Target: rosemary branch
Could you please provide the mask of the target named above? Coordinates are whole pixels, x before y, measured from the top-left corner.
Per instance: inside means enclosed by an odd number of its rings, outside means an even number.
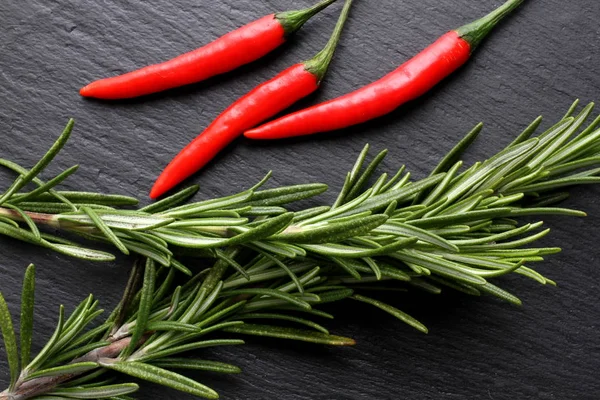
[[[113,260],[114,255],[80,244],[104,241],[122,252],[141,256],[142,263],[134,268],[121,304],[102,325],[90,328],[100,313],[92,297],[85,299],[67,320],[61,307],[57,330],[41,353],[31,362],[28,355],[32,332],[33,266],[27,270],[23,294],[21,361],[9,312],[0,294],[0,324],[5,340],[11,372],[11,386],[0,394],[0,400],[30,399],[41,395],[89,398],[126,398],[138,385],[112,383],[112,370],[207,398],[218,396],[210,388],[171,371],[175,367],[239,373],[236,367],[218,362],[176,358],[172,356],[208,346],[242,344],[230,335],[258,335],[336,345],[351,345],[353,340],[332,335],[312,317],[332,317],[318,309],[321,304],[350,298],[373,305],[426,333],[426,326],[398,309],[356,292],[367,283],[378,289],[417,288],[436,293],[447,287],[472,295],[491,294],[517,305],[521,300],[490,282],[501,276],[514,272],[545,284],[555,284],[530,267],[560,248],[530,246],[548,233],[539,222],[520,224],[521,217],[554,214],[583,217],[583,212],[553,206],[569,195],[558,189],[600,182],[600,117],[583,127],[594,108],[592,103],[576,114],[577,101],[562,120],[536,136],[542,118],[538,118],[503,151],[466,169],[459,158],[482,130],[479,124],[439,164],[429,177],[414,181],[404,167],[391,177],[385,174],[373,180],[376,169],[387,153],[383,151],[366,164],[369,147],[364,148],[333,205],[293,211],[289,204],[324,193],[327,185],[311,184],[263,189],[271,174],[247,191],[225,197],[184,204],[198,189],[193,187],[146,207],[132,210],[137,200],[124,196],[54,190],[77,169],[73,167],[46,182],[37,177],[65,144],[72,130],[72,121],[51,150],[30,170],[0,158],[0,164],[16,172],[18,177],[0,199],[0,234],[72,256],[99,261]],[[213,265],[195,274],[178,260],[185,254],[212,260]],[[43,226],[78,236],[83,240],[75,242],[45,232]],[[183,285],[176,285],[180,271],[190,276]],[[304,330],[288,327],[288,323],[303,326]]]

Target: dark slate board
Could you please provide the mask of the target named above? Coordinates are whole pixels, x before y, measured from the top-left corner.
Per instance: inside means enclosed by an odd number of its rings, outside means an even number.
[[[450,293],[438,297],[414,294],[400,296],[395,302],[428,325],[431,333],[425,336],[388,317],[352,303],[332,309],[340,316],[327,326],[334,332],[355,337],[359,344],[353,348],[330,348],[277,341],[249,340],[247,347],[210,351],[205,355],[241,365],[245,372],[239,376],[192,375],[218,390],[225,399],[597,399],[600,390],[599,273],[600,205],[598,188],[578,188],[566,205],[590,212],[588,219],[545,218],[553,232],[544,243],[565,248],[563,253],[549,258],[539,269],[560,283],[558,288],[544,287],[514,276],[503,280],[504,286],[521,296],[525,305],[520,310],[490,298],[474,299]],[[50,172],[81,162],[81,170],[65,187],[124,193],[144,198],[153,180],[170,158],[234,99],[292,63],[308,58],[325,43],[337,15],[333,8],[314,20],[288,45],[259,62],[208,82],[144,99],[112,104],[81,100],[76,91],[91,79],[119,73],[178,55],[269,12],[309,5],[309,0],[258,1],[244,0],[202,1],[22,0],[0,2],[0,155],[30,166],[50,145],[70,116],[79,120],[73,138]],[[486,124],[485,134],[468,153],[468,161],[477,160],[499,149],[540,113],[547,116],[546,125],[562,115],[576,96],[587,102],[600,95],[600,2],[593,0],[531,0],[497,31],[466,67],[421,99],[378,121],[331,135],[267,144],[239,140],[193,180],[203,187],[198,198],[234,193],[273,169],[277,184],[319,181],[330,183],[333,191],[321,199],[329,202],[365,142],[377,149],[390,148],[391,155],[384,165],[390,170],[405,162],[416,176],[423,176],[465,132],[482,119]],[[500,0],[357,1],[330,73],[321,91],[298,106],[307,105],[348,92],[387,73],[449,29],[478,17],[499,4]],[[39,266],[35,349],[39,349],[55,324],[57,307],[62,301],[69,309],[92,291],[107,309],[115,305],[126,280],[128,263],[125,259],[106,266],[80,262],[3,238],[0,242],[0,286],[16,316],[23,269],[31,261]],[[149,385],[139,395],[139,399],[192,398]],[[7,366],[3,358],[0,362],[0,387],[7,383]],[[2,171],[0,179],[5,187],[9,176]]]

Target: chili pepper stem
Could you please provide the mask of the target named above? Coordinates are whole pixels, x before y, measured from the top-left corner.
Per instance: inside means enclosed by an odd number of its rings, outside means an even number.
[[[525,0],[508,0],[501,6],[487,15],[475,21],[456,29],[456,31],[461,38],[470,44],[472,50],[474,50],[480,43],[500,21],[516,8],[522,4]]]
[[[275,17],[282,26],[285,32],[285,36],[290,36],[300,29],[309,19],[338,0],[324,0],[306,9],[289,11],[277,13]]]
[[[334,30],[326,46],[314,57],[304,63],[306,70],[313,74],[317,77],[318,83],[320,83],[326,74],[336,49],[346,22],[348,18],[351,6],[352,6],[353,0],[346,0],[345,4]]]

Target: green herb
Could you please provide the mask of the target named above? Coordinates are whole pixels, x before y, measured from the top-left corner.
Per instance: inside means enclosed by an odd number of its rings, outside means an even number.
[[[428,328],[396,307],[362,294],[379,290],[424,290],[435,294],[447,288],[476,296],[488,294],[519,306],[519,298],[494,284],[497,278],[513,272],[547,285],[555,283],[534,270],[531,265],[561,249],[535,246],[536,241],[548,234],[540,222],[521,222],[523,216],[553,215],[584,216],[580,211],[555,207],[556,203],[566,198],[565,187],[600,182],[600,138],[599,119],[584,127],[594,105],[589,105],[574,117],[575,106],[563,119],[543,133],[534,135],[542,120],[538,118],[516,140],[491,158],[464,169],[460,156],[482,130],[479,124],[440,163],[429,177],[413,181],[403,167],[396,174],[373,176],[386,153],[382,151],[367,165],[368,145],[361,154],[333,205],[298,210],[290,203],[318,195],[327,188],[322,183],[263,189],[270,175],[244,192],[221,198],[182,204],[198,190],[196,186],[152,205],[135,210],[136,200],[125,196],[55,190],[55,186],[74,173],[75,167],[45,182],[38,176],[67,141],[72,122],[54,146],[31,171],[1,158],[0,164],[17,173],[16,180],[0,198],[0,234],[70,256],[101,261],[112,260],[115,255],[94,249],[95,242],[113,245],[116,251],[137,256],[121,303],[103,324],[96,321],[102,312],[91,295],[67,317],[61,306],[55,332],[38,355],[30,361],[30,349],[33,333],[34,267],[27,268],[22,297],[20,352],[9,309],[0,295],[0,324],[9,360],[10,386],[0,394],[0,400],[38,398],[123,398],[138,387],[133,384],[115,384],[112,380],[116,372],[207,398],[216,398],[215,391],[172,370],[192,369],[237,374],[238,367],[212,360],[180,358],[182,354],[207,347],[241,345],[235,335],[255,335],[336,345],[352,345],[354,340],[330,334],[316,319],[333,317],[318,308],[323,304],[350,299],[376,307],[425,333]],[[178,260],[184,255],[214,260],[194,273]],[[77,243],[63,238],[60,232],[81,237]],[[192,275],[179,287],[177,276]],[[47,227],[60,233],[49,235]]]

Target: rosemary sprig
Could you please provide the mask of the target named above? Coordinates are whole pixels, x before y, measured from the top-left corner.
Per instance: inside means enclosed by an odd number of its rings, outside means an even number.
[[[446,287],[472,295],[487,293],[518,305],[521,300],[490,282],[513,271],[544,284],[555,284],[530,267],[561,249],[531,246],[548,233],[539,222],[520,224],[521,217],[552,214],[583,216],[581,211],[553,207],[567,195],[555,192],[570,186],[599,182],[600,144],[600,117],[584,128],[593,108],[592,103],[573,116],[574,106],[560,122],[534,137],[542,119],[536,119],[514,142],[489,159],[464,169],[460,157],[481,131],[480,124],[447,155],[427,178],[412,181],[403,168],[389,179],[386,173],[373,181],[373,174],[387,152],[380,153],[367,166],[368,145],[360,155],[333,206],[294,211],[289,204],[324,192],[326,185],[314,184],[262,189],[270,175],[245,192],[221,198],[182,204],[198,190],[194,187],[139,210],[129,208],[138,202],[129,197],[81,192],[64,192],[53,189],[77,169],[73,167],[46,182],[37,177],[67,141],[72,127],[72,121],[48,154],[30,170],[3,159],[0,164],[16,172],[19,177],[0,198],[0,234],[52,249],[71,256],[101,261],[112,260],[114,255],[80,244],[93,241],[113,244],[120,252],[140,255],[142,262],[134,268],[121,304],[104,323],[93,327],[101,312],[92,297],[85,299],[67,320],[61,306],[57,330],[36,358],[29,360],[33,316],[34,268],[26,270],[21,318],[21,358],[8,309],[0,297],[0,321],[12,375],[10,387],[0,394],[0,400],[26,399],[41,396],[88,398],[121,398],[138,387],[132,384],[114,385],[111,370],[211,399],[217,396],[210,388],[176,373],[171,369],[194,369],[233,373],[240,370],[222,362],[176,358],[182,353],[210,346],[242,344],[231,335],[259,335],[335,345],[351,345],[353,340],[332,335],[311,317],[332,317],[318,309],[320,304],[351,298],[374,306],[426,333],[426,327],[397,308],[355,292],[367,289],[397,290],[416,287],[435,293]],[[194,274],[177,259],[184,255],[213,259],[213,266]],[[73,242],[45,232],[45,226],[82,237],[82,242]],[[192,276],[182,285],[177,286],[176,270]],[[24,192],[30,182],[37,186]]]

